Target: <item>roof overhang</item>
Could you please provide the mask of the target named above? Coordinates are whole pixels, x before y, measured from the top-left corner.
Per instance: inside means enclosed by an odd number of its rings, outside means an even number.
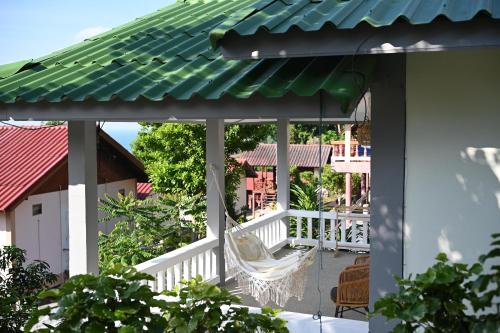
[[[252,96],[246,99],[237,99],[229,96],[225,96],[217,100],[208,100],[195,97],[189,100],[182,100],[168,99],[158,102],[142,99],[131,102],[126,102],[119,100],[107,102],[90,101],[78,102],[63,101],[58,103],[42,102],[33,103],[19,102],[9,104],[0,102],[0,120],[19,120],[41,121],[56,120],[123,121],[136,122],[140,121],[157,122],[202,122],[206,119],[224,119],[228,122],[243,122],[250,123],[269,122],[281,118],[287,118],[294,122],[314,122],[319,120],[321,107],[323,121],[341,123],[352,123],[356,119],[362,121],[366,115],[370,117],[370,95],[366,94],[349,108],[351,112],[346,113],[342,112],[340,103],[327,93],[319,93],[312,96],[303,97],[290,94],[280,98],[268,98],[258,95]]]
[[[413,25],[400,20],[389,26],[383,27],[374,27],[367,24],[361,24],[352,29],[336,29],[330,25],[326,25],[321,30],[307,32],[299,29],[292,29],[284,33],[272,33],[261,29],[252,35],[240,35],[230,30],[218,42],[224,57],[229,59],[268,58],[279,58],[373,54],[382,54],[455,50],[473,48],[479,48],[500,47],[500,21],[485,17],[477,17],[468,22],[452,22],[443,18],[438,18],[430,24],[418,25]]]

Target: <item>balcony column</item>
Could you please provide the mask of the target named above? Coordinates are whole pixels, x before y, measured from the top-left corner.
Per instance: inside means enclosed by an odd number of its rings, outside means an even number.
[[[97,163],[96,140],[96,123],[92,121],[70,121],[68,125],[68,195],[69,249],[69,270],[70,276],[89,273],[98,274],[98,237],[97,214]]]
[[[289,119],[281,118],[277,122],[277,173],[276,177],[277,183],[277,205],[278,209],[288,210],[290,203],[290,191],[289,158],[289,143],[290,139],[289,124]],[[280,223],[280,239],[285,240],[290,236],[290,227],[288,218],[283,218]]]
[[[220,278],[220,284],[224,286],[225,280],[224,240],[225,224],[225,214],[224,205],[218,190],[219,187],[223,198],[225,197],[224,166],[224,119],[206,119],[206,155],[207,171],[206,175],[207,185],[207,237],[216,237],[219,241],[219,246],[214,250],[214,254],[216,261],[212,263],[212,269],[215,269],[217,274]]]

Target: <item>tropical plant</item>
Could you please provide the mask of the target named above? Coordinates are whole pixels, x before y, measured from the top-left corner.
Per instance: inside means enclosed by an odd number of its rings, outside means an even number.
[[[263,308],[261,314],[249,312],[248,308],[235,306],[233,305],[242,302],[237,296],[231,295],[228,290],[203,282],[200,276],[188,281],[183,281],[183,286],[178,286],[165,294],[175,299],[168,302],[165,313],[169,324],[168,332],[176,333],[187,332],[199,333],[212,332],[245,333],[264,332],[283,333],[288,332],[285,321],[276,317],[278,311],[267,307]]]
[[[153,258],[192,242],[196,232],[201,232],[188,221],[182,220],[179,216],[179,207],[175,206],[176,202],[165,199],[155,199],[137,200],[132,193],[126,196],[119,194],[117,199],[107,196],[102,200],[99,208],[105,215],[99,222],[104,223],[117,222],[109,234],[99,233],[99,265],[101,269],[107,269],[118,263],[125,265],[135,265]]]
[[[122,333],[147,331],[154,332],[163,332],[168,323],[161,312],[152,310],[156,307],[162,309],[167,302],[157,299],[158,293],[153,292],[147,285],[143,285],[141,281],[154,279],[147,274],[137,272],[133,269],[117,265],[100,275],[81,275],[73,276],[58,289],[53,289],[41,292],[38,298],[52,300],[51,305],[40,309],[35,309],[25,328],[26,332],[55,332],[59,333],[74,332],[118,332]],[[49,316],[49,321],[43,321],[44,316]]]
[[[276,317],[277,311],[265,307],[260,314],[249,313],[248,308],[233,306],[240,301],[238,297],[232,295],[226,290],[202,281],[201,277],[182,282],[182,285],[161,295],[140,281],[152,281],[152,277],[143,273],[139,273],[132,268],[116,266],[99,276],[89,275],[80,275],[70,278],[61,288],[43,292],[38,296],[43,299],[48,298],[57,303],[53,305],[35,310],[26,326],[26,331],[45,332],[145,332],[169,332],[173,333],[196,332],[252,332],[284,333],[288,332],[285,321]],[[41,320],[48,315],[50,322]]]
[[[48,264],[39,260],[26,265],[26,251],[13,246],[6,246],[0,249],[0,332],[21,332],[24,324],[29,317],[32,310],[36,308],[37,304],[37,296],[38,292],[50,284],[56,282],[56,276],[50,272]]]
[[[497,333],[500,328],[500,267],[497,263],[500,256],[500,234],[493,234],[493,249],[487,254],[479,258],[478,262],[470,266],[462,263],[450,263],[446,255],[442,252],[436,257],[437,263],[421,274],[406,279],[395,277],[399,288],[398,292],[387,295],[376,302],[373,315],[381,314],[389,319],[398,319],[402,321],[393,329],[394,333],[420,331],[428,333],[441,332],[468,332],[476,333],[483,332]],[[492,261],[492,266],[485,270],[485,265],[488,260]]]

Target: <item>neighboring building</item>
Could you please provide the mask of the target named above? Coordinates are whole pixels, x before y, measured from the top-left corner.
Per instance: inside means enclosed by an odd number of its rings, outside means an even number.
[[[334,172],[346,173],[346,185],[345,194],[346,205],[351,205],[351,195],[352,191],[351,180],[351,173],[361,173],[361,195],[367,194],[369,186],[371,147],[361,145],[356,141],[350,140],[351,125],[346,125],[346,141],[335,141],[330,144],[323,144],[321,148],[321,165],[319,144],[290,144],[290,166],[295,166],[301,171],[312,171],[315,175],[319,175],[319,167],[331,167]],[[247,178],[246,183],[247,188],[246,202],[252,211],[256,208],[264,208],[276,202],[276,187],[277,144],[259,144],[255,150],[241,153],[238,157],[240,161],[244,161],[256,169],[257,177]]]
[[[41,260],[48,262],[53,272],[62,276],[68,269],[68,165],[67,130],[66,126],[46,127],[19,127],[0,126],[0,245],[15,245],[27,251],[28,261]],[[119,193],[126,194],[131,192],[136,193],[137,182],[147,180],[142,164],[130,153],[100,129],[97,142],[98,170],[98,197],[103,198],[105,194],[115,196]],[[106,233],[111,231],[113,223],[99,224],[99,230]]]

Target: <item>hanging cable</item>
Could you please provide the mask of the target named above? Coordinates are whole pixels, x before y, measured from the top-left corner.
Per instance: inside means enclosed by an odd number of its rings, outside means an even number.
[[[317,313],[313,317],[314,320],[319,320],[320,328],[320,333],[322,333],[322,314],[321,310],[322,304],[322,294],[320,286],[320,274],[323,269],[323,244],[324,236],[323,211],[323,186],[322,175],[323,171],[322,164],[322,148],[323,140],[322,136],[324,107],[323,95],[320,90],[319,97],[319,127],[318,131],[319,137],[318,158],[319,166],[318,197],[318,208],[319,218],[318,222],[320,227],[319,230],[318,251],[319,253],[318,263],[317,278],[317,289],[319,297]]]

